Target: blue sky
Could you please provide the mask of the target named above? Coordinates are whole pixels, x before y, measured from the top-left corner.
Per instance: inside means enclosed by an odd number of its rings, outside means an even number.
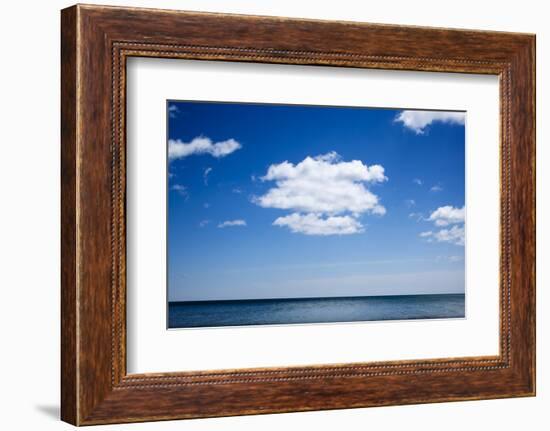
[[[464,293],[465,113],[455,112],[287,105],[168,101],[168,296],[170,301],[229,299],[417,294]]]

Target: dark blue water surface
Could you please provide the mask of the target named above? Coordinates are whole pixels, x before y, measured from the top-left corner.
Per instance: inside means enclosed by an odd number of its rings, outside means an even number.
[[[437,294],[433,295],[416,295],[322,298],[277,299],[209,301],[179,302],[169,302],[168,323],[169,328],[207,327],[253,325],[311,323],[348,322],[390,320],[444,318],[463,318],[465,314],[465,294]]]

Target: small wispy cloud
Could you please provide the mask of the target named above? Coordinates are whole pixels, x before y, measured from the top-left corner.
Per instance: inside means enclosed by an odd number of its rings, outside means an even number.
[[[241,219],[237,219],[235,220],[231,220],[225,221],[219,224],[218,223],[218,228],[234,227],[241,226],[243,227],[248,225],[247,224],[246,221]]]
[[[199,227],[203,228],[203,227],[207,226],[210,222],[210,220],[203,220],[199,222]]]
[[[395,118],[394,122],[401,122],[403,126],[413,131],[418,135],[424,134],[428,126],[435,122],[459,125],[465,125],[465,112],[433,111],[409,110],[403,110]]]
[[[169,118],[176,118],[178,113],[180,112],[178,107],[176,105],[172,104],[168,107]]]
[[[406,206],[409,208],[410,208],[416,205],[416,201],[413,199],[408,199],[404,201]]]
[[[413,183],[420,186],[423,185],[423,181],[422,180],[418,178],[414,178],[413,181]]]
[[[212,168],[211,167],[207,167],[204,171],[203,174],[203,178],[205,186],[206,185],[208,185],[208,176],[212,170]]]
[[[414,218],[416,221],[420,221],[424,219],[424,217],[422,213],[420,212],[411,212],[413,213],[409,213],[408,217],[410,218]]]
[[[188,142],[184,142],[178,139],[170,139],[168,143],[168,155],[170,160],[174,160],[187,157],[193,155],[198,155],[207,154],[217,158],[222,158],[242,148],[241,144],[233,138],[218,142],[213,142],[209,137],[199,136]]]
[[[187,198],[189,195],[188,189],[187,187],[180,184],[175,184],[171,186],[171,190],[175,191],[176,192],[182,196]]]
[[[443,187],[440,185],[435,185],[430,188],[431,193],[432,192],[439,192],[443,190]]]
[[[239,188],[233,188],[232,191],[232,193],[239,194],[243,193],[241,192],[243,191]]]

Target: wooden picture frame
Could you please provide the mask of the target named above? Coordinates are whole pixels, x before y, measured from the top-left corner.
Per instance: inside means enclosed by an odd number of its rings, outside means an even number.
[[[535,35],[383,25],[111,7],[77,5],[62,11],[61,43],[62,55],[62,150],[62,232],[61,419],[75,425],[83,425],[406,404],[526,396],[535,395]],[[500,76],[501,217],[500,222],[500,352],[498,356],[256,369],[128,375],[126,371],[125,196],[125,63],[130,56],[311,65],[324,65],[361,68],[491,74]]]

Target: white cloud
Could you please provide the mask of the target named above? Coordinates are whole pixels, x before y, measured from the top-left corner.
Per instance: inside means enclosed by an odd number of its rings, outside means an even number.
[[[278,218],[272,223],[277,226],[285,226],[295,233],[302,233],[308,235],[345,235],[363,232],[363,227],[358,220],[351,216],[333,216],[323,217],[315,213],[304,214],[294,213],[286,216]]]
[[[277,208],[309,213],[323,213],[333,215],[349,212],[356,214],[367,212],[381,215],[385,214],[385,208],[379,204],[379,198],[365,187],[365,183],[377,183],[386,181],[383,167],[379,165],[368,166],[357,160],[349,162],[342,162],[335,151],[327,154],[315,157],[307,157],[301,162],[295,165],[287,161],[270,166],[266,175],[262,177],[262,181],[276,181],[276,187],[272,188],[264,195],[254,199],[255,203],[265,208]]]
[[[465,207],[457,208],[449,205],[447,206],[440,207],[431,213],[430,217],[425,220],[433,222],[436,227],[444,227],[451,226],[451,227],[438,230],[439,231],[428,231],[420,233],[419,236],[428,240],[429,241],[446,242],[462,246],[465,244],[465,230],[464,226],[465,218]]]
[[[335,151],[314,157],[307,157],[295,165],[287,161],[269,166],[266,176],[259,178],[263,181],[274,181],[276,185],[261,196],[253,198],[253,202],[264,208],[275,208],[293,211],[290,215],[276,219],[273,225],[289,227],[292,232],[314,235],[337,235],[358,233],[363,232],[363,228],[357,217],[364,213],[384,215],[386,210],[379,202],[379,198],[367,188],[367,185],[381,183],[387,180],[382,166],[378,165],[367,166],[358,160],[344,162]]]
[[[219,224],[218,223],[218,228],[232,227],[239,226],[247,226],[247,224],[245,220],[239,219],[235,219],[237,220],[231,220],[225,221]]]
[[[463,246],[465,243],[465,233],[464,226],[459,226],[455,225],[448,229],[442,229],[438,231],[434,232],[430,231],[421,233],[420,236],[426,238],[434,239],[438,242],[447,242]]]
[[[208,185],[208,176],[212,169],[211,167],[207,167],[204,171],[203,174],[203,178],[205,186],[206,185]]]
[[[405,200],[405,202],[406,206],[410,208],[416,205],[416,201],[413,199],[409,199]]]
[[[443,190],[443,189],[444,188],[439,185],[435,185],[430,188],[431,193],[432,192],[439,192]]]
[[[414,178],[413,180],[413,184],[414,183],[417,185],[421,186],[423,183],[423,181],[422,180],[418,178]]]
[[[179,108],[175,105],[169,105],[168,111],[170,119],[171,118],[176,118],[178,113],[179,113]]]
[[[465,219],[465,207],[460,208],[456,208],[452,206],[448,205],[448,206],[439,207],[438,209],[432,212],[428,220],[433,222],[437,226],[447,226],[451,224],[463,223]]]
[[[207,137],[199,136],[187,143],[180,140],[170,139],[168,143],[168,155],[170,160],[173,160],[187,157],[194,154],[208,154],[216,158],[224,157],[242,148],[241,144],[232,138],[227,140],[214,143]]]
[[[210,222],[210,220],[203,220],[199,222],[199,227],[202,227],[200,228],[207,226]]]
[[[424,217],[422,213],[420,212],[411,212],[413,213],[409,213],[408,217],[416,219],[416,221],[420,221],[424,219]]]
[[[171,186],[171,190],[173,190],[175,191],[182,196],[187,197],[189,196],[189,193],[187,187],[184,186],[179,184],[175,184]]]
[[[422,134],[425,132],[425,128],[434,122],[439,122],[451,124],[464,125],[465,123],[465,112],[436,111],[403,110],[396,116],[395,121],[403,123],[404,126],[412,130],[417,134]]]

